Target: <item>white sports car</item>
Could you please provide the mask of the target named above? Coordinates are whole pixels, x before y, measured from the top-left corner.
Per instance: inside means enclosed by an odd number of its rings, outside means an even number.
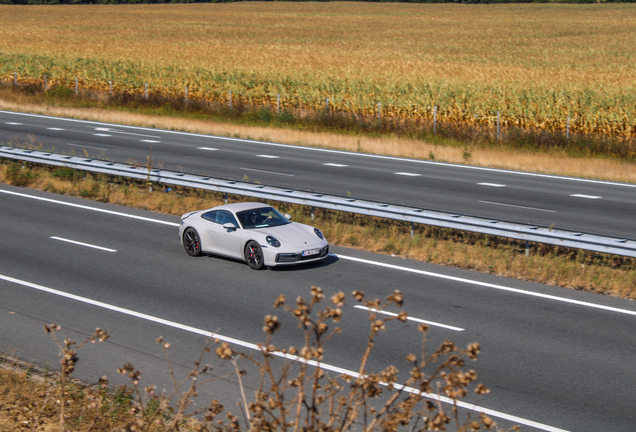
[[[265,266],[273,266],[294,264],[315,261],[325,258],[329,251],[328,243],[319,229],[301,223],[291,222],[289,214],[283,215],[272,207],[261,203],[235,203],[187,213],[182,216],[179,231],[179,238],[187,253],[192,256],[197,256],[203,253],[217,254],[245,261],[253,269],[260,269]]]

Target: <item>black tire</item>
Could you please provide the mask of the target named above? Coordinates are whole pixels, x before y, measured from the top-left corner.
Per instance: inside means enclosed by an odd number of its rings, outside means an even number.
[[[200,238],[196,230],[192,228],[187,228],[183,235],[183,245],[186,252],[191,256],[195,257],[201,255],[201,245]]]
[[[251,241],[246,244],[244,252],[245,259],[249,267],[254,270],[258,270],[263,268],[263,253],[261,248],[259,244],[255,241]]]

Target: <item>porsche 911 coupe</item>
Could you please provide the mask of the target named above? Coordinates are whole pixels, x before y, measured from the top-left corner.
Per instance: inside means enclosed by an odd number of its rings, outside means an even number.
[[[321,231],[317,228],[291,221],[291,217],[287,214],[283,215],[272,207],[261,203],[235,203],[187,213],[182,216],[179,231],[179,238],[186,252],[191,256],[197,256],[205,253],[225,256],[245,261],[251,268],[256,270],[266,267],[304,263],[323,259],[328,255],[329,246]]]

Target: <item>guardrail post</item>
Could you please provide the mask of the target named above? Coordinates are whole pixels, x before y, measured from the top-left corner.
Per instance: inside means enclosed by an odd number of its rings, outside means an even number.
[[[226,193],[228,192],[224,193],[224,201],[226,205],[228,202],[228,193]]]
[[[525,253],[526,257],[529,257],[529,253],[530,249],[529,242],[527,239],[526,242]]]
[[[311,220],[313,221],[315,217],[315,207],[313,206],[311,206]]]
[[[411,222],[410,229],[410,238],[413,239],[414,237],[414,224],[415,223]]]

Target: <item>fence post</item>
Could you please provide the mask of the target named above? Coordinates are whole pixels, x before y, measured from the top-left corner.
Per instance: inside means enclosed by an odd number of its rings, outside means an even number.
[[[17,72],[14,72],[14,87],[17,87]]]
[[[377,107],[378,118],[378,122],[381,122],[381,102],[378,102]]]
[[[78,90],[78,77],[75,77],[75,94],[77,97],[79,93]]]
[[[229,90],[229,109],[232,110],[232,90]]]
[[[47,75],[44,75],[44,92],[48,91],[47,90],[48,85],[47,80]]]
[[[329,111],[329,97],[327,97],[326,100],[326,110],[328,114]]]
[[[148,100],[148,85],[149,84],[145,83],[144,94],[144,99],[147,100]]]
[[[188,88],[186,84],[185,89],[185,99],[184,101],[186,106],[188,103]]]
[[[111,96],[112,98],[113,94],[113,84],[111,79],[109,82],[110,97]]]
[[[498,109],[497,114],[497,139],[499,142],[500,138],[500,112]]]
[[[570,140],[569,139],[570,133],[570,117],[568,114],[567,119],[567,124],[566,135],[566,139]]]
[[[277,97],[277,114],[280,114],[280,94],[278,94]]]
[[[436,135],[436,131],[437,115],[437,106],[434,106],[433,115],[434,119],[434,135]]]

